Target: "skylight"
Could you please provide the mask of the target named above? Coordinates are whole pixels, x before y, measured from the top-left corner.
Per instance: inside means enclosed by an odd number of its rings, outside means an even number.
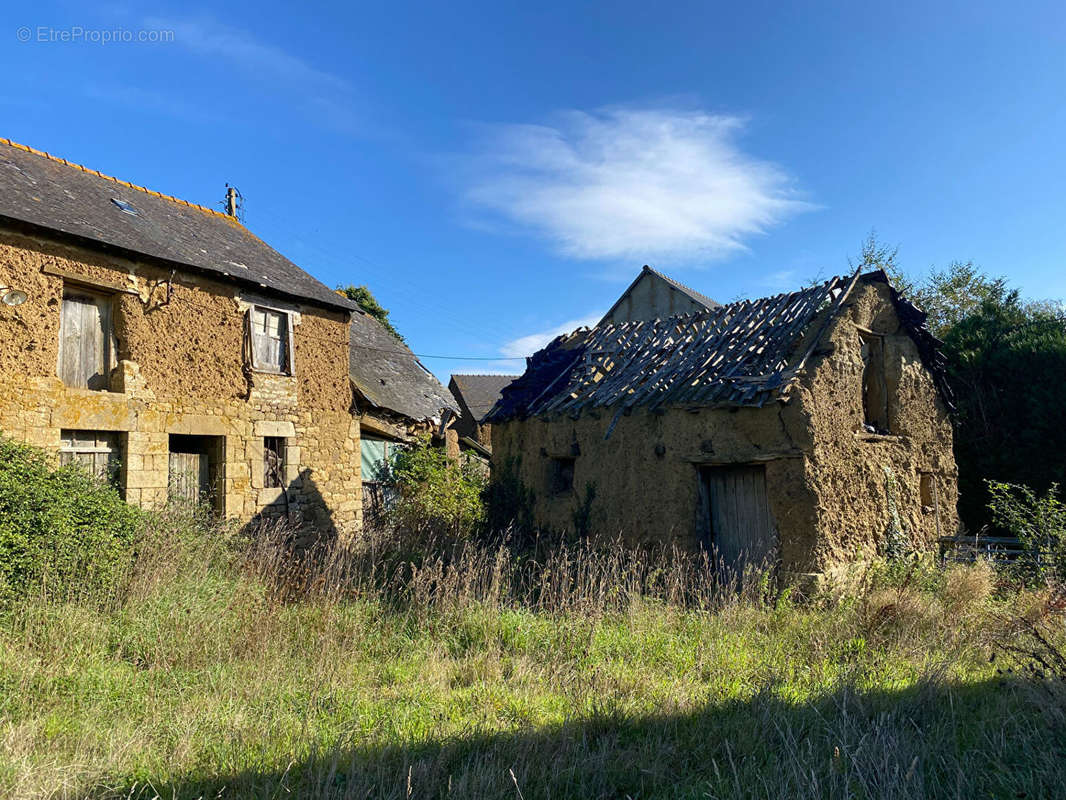
[[[124,213],[134,216],[138,215],[137,210],[129,203],[123,200],[113,197],[110,201]]]

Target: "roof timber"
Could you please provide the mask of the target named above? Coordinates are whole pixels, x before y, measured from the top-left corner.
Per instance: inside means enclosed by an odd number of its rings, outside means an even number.
[[[837,318],[857,282],[885,283],[904,330],[912,337],[949,410],[952,404],[939,343],[925,327],[925,314],[897,293],[881,270],[861,275],[857,272],[849,277],[836,277],[824,283],[795,292],[730,304],[702,312],[656,320],[607,323],[559,337],[529,359],[526,372],[503,391],[503,396],[484,420],[491,423],[526,417],[579,416],[583,412],[605,407],[616,409],[608,436],[620,416],[641,405],[654,411],[668,407],[688,408],[760,407],[773,400],[783,400],[791,383],[802,374],[833,319]]]

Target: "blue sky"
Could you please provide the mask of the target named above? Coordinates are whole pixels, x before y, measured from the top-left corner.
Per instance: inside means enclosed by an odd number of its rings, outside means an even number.
[[[597,318],[646,262],[719,300],[778,292],[820,275],[842,274],[872,228],[912,272],[970,259],[1036,297],[1066,297],[1066,9],[1060,3],[761,3],[272,3],[74,4],[43,1],[2,11],[4,136],[193,202],[218,206],[227,181],[242,190],[247,227],[326,283],[367,283],[420,354],[462,357],[423,360],[435,373],[522,371],[518,357],[553,333]],[[169,42],[101,42],[99,32],[172,31]]]

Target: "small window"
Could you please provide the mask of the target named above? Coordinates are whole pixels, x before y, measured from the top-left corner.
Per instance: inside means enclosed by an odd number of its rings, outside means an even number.
[[[117,433],[102,431],[65,430],[61,432],[61,445],[59,453],[59,464],[64,465],[78,462],[91,474],[103,482],[119,488],[120,455],[118,437]]]
[[[110,296],[71,287],[64,290],[60,321],[59,376],[67,386],[97,390],[105,390],[109,388],[111,370],[113,366],[112,300]]]
[[[383,483],[389,480],[391,468],[391,463],[401,445],[392,441],[364,436],[360,441],[361,463],[361,475],[363,483]]]
[[[933,511],[936,507],[936,494],[935,479],[933,473],[920,473],[920,502],[923,510]]]
[[[882,336],[862,334],[860,338],[861,344],[861,355],[863,363],[862,388],[864,420],[865,427],[873,433],[888,434],[890,430],[888,415],[888,393],[885,375],[884,340]]]
[[[551,488],[551,493],[555,495],[565,494],[571,492],[573,488],[574,478],[575,458],[553,458],[551,462],[551,474],[550,478]]]
[[[291,333],[291,315],[286,312],[260,306],[255,306],[250,310],[251,346],[252,365],[254,369],[282,374],[292,374]]]
[[[264,437],[264,487],[269,488],[279,488],[283,486],[285,462],[284,452],[285,448],[285,439],[281,437]]]
[[[395,441],[363,436],[360,441],[363,517],[365,525],[375,526],[383,520],[383,514],[395,503],[396,493],[391,481],[392,466],[396,456],[404,445]]]
[[[111,202],[124,213],[133,216],[138,216],[138,212],[135,207],[126,201],[116,198],[111,198]]]

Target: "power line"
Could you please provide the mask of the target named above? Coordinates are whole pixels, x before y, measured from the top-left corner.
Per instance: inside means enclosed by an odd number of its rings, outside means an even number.
[[[270,212],[260,209],[257,213],[306,249],[315,251],[330,262],[344,270],[351,270],[351,260],[354,259],[377,270],[379,279],[394,287],[398,284],[406,290],[400,300],[400,306],[404,305],[432,313],[439,318],[447,319],[451,327],[458,329],[471,336],[484,337],[488,333],[495,338],[506,339],[509,335],[496,326],[484,326],[485,321],[481,320],[482,330],[470,325],[467,318],[437,303],[427,303],[419,298],[419,292],[425,288],[409,278],[398,278],[395,269],[383,266],[353,252],[347,252],[343,255],[326,248],[318,239],[311,241],[306,239],[294,230],[290,221],[282,219]]]
[[[352,344],[348,341],[335,340],[329,337],[315,335],[301,330],[300,338],[308,338],[324,342],[339,347],[354,347],[358,349],[387,353],[405,357],[413,356],[418,358],[465,361],[525,361],[525,356],[514,357],[500,356],[467,356],[439,355],[416,353],[408,349],[404,349],[375,347],[361,344]],[[175,296],[171,299],[216,313],[220,310],[216,307],[210,306],[185,297]]]
[[[527,357],[506,357],[502,356],[496,357],[477,357],[455,356],[430,355],[426,354],[413,353],[417,358],[468,361],[525,361]]]

